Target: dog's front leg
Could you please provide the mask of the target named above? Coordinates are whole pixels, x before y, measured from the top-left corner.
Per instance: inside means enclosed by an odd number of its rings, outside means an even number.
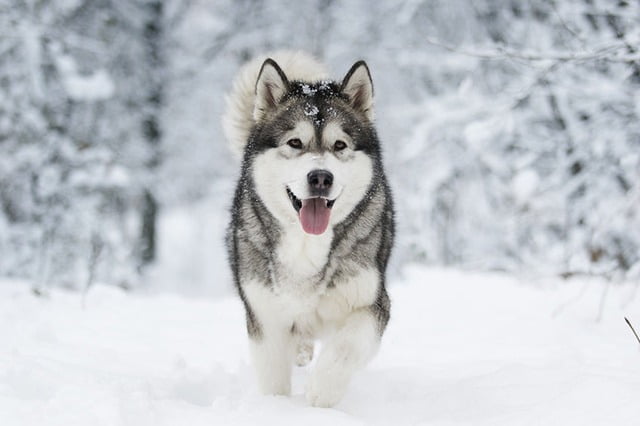
[[[263,327],[263,331],[262,336],[250,337],[250,348],[252,361],[257,377],[259,387],[262,393],[272,395],[290,395],[291,389],[292,347],[292,339],[290,333],[286,328],[273,327]]]
[[[248,327],[251,359],[255,370],[260,391],[265,394],[276,395],[289,395],[291,391],[291,374],[294,350],[294,341],[291,331],[291,320],[283,314],[283,310],[278,298],[265,284],[258,282],[249,282],[242,287],[248,314]]]
[[[365,365],[372,357],[378,349],[380,337],[376,322],[370,309],[365,307],[356,310],[348,314],[344,323],[324,344],[308,384],[306,395],[308,402],[312,405],[320,407],[329,407],[334,405],[341,399],[354,372]]]

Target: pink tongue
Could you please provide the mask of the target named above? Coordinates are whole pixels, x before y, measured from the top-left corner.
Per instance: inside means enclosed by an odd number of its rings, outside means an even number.
[[[299,213],[300,215],[300,220],[304,231],[310,234],[319,235],[325,232],[328,226],[330,215],[330,209],[326,205],[326,200],[321,198],[310,198],[302,201],[302,206]]]

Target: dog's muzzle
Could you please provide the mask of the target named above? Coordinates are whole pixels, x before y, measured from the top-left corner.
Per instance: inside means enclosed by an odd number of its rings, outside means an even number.
[[[331,211],[336,199],[332,200],[328,199],[333,183],[333,175],[328,170],[314,170],[307,174],[307,180],[311,197],[304,199],[299,199],[288,186],[286,189],[287,194],[294,208],[298,214],[303,230],[310,234],[319,235],[325,232],[329,224]]]

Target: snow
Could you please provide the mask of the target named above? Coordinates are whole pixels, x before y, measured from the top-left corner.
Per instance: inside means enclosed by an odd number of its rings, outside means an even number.
[[[0,426],[31,425],[315,424],[640,425],[640,349],[622,317],[627,316],[640,332],[640,154],[637,148],[640,95],[633,61],[624,61],[618,52],[639,44],[638,2],[533,1],[507,8],[494,1],[481,1],[472,9],[465,1],[339,2],[164,2],[163,70],[149,58],[143,28],[152,18],[145,2],[63,0],[30,6],[11,0],[0,15],[0,49],[7,64],[0,71],[0,206]],[[219,126],[226,93],[242,62],[281,47],[318,53],[339,80],[357,59],[367,59],[375,82],[377,126],[396,202],[398,231],[390,281],[392,319],[377,358],[356,377],[344,400],[332,410],[310,409],[302,396],[309,369],[295,370],[293,397],[263,397],[257,392],[248,359],[244,315],[232,286],[222,240],[239,165],[231,160]],[[140,194],[151,188],[160,205],[157,262],[137,277]],[[156,108],[148,95],[158,81],[163,81],[162,142],[152,148],[143,136],[141,123]],[[411,261],[530,274],[522,281],[508,276],[406,266]],[[522,55],[566,56],[569,51],[584,61],[526,61]],[[323,81],[300,87],[306,97],[335,87]],[[59,287],[83,289],[93,268],[98,282],[86,295]],[[34,281],[54,287],[41,298],[29,293]],[[530,276],[577,275],[572,281],[536,281]],[[579,274],[596,274],[633,283],[616,285]],[[101,247],[95,269],[89,251]],[[589,60],[595,49],[616,47]],[[115,285],[130,285],[136,292],[117,291]],[[31,282],[6,279],[5,275],[33,278]],[[318,117],[318,109],[310,104],[307,115]]]
[[[99,70],[94,73],[86,76],[78,75],[68,75],[64,80],[65,88],[68,94],[72,99],[86,101],[93,101],[109,99],[113,95],[115,88],[114,84],[108,73],[104,70]]]
[[[317,91],[317,89],[313,88],[306,84],[302,84],[301,86],[303,94],[307,96],[310,96],[316,93]]]
[[[157,262],[145,278],[148,288],[154,291],[175,293],[195,297],[204,297],[218,296],[231,293],[233,288],[231,273],[229,268],[224,244],[225,234],[225,227],[229,219],[226,207],[214,203],[214,198],[198,203],[194,203],[187,208],[177,208],[165,211],[159,218],[158,249],[158,257]],[[232,199],[233,183],[229,181],[220,191],[227,194],[227,200]]]
[[[537,188],[540,180],[536,171],[532,169],[526,169],[518,172],[515,176],[512,183],[512,187],[515,199],[517,200],[518,204],[525,204],[531,197]]]
[[[307,104],[306,106],[305,104],[304,114],[307,116],[315,116],[318,114],[319,110],[316,105]]]
[[[9,0],[0,17],[0,48],[6,66],[0,67],[0,208],[2,218],[0,275],[35,277],[59,285],[73,285],[92,268],[100,281],[136,286],[136,278],[104,273],[113,269],[136,271],[141,199],[150,189],[162,212],[202,202],[225,206],[234,195],[209,190],[237,177],[238,169],[224,140],[220,122],[231,83],[244,62],[281,49],[299,49],[326,62],[331,77],[339,83],[356,60],[367,60],[375,88],[376,128],[397,207],[397,244],[393,267],[414,261],[517,272],[523,268],[541,275],[588,273],[631,279],[640,267],[640,157],[638,153],[640,100],[637,65],[625,51],[638,44],[640,2],[534,0],[506,7],[496,0],[481,0],[471,8],[466,0],[403,0],[399,2],[243,2],[202,0],[163,2],[162,20],[147,0],[95,2],[72,0],[37,2],[38,8]],[[340,86],[326,80],[307,84],[291,79],[310,102],[321,92],[330,97]],[[94,268],[83,249],[74,250],[72,242],[90,237],[105,245]],[[121,237],[115,238],[99,224],[104,219],[114,224]],[[159,38],[145,36],[148,25],[157,26]],[[325,119],[310,105],[309,118]],[[149,141],[157,124],[160,142]],[[43,259],[51,258],[51,268],[42,268]]]
[[[61,55],[57,57],[57,64],[63,76],[62,82],[68,95],[73,99],[80,101],[96,101],[108,99],[112,97],[115,89],[115,84],[106,70],[100,69],[91,74],[83,75],[78,72],[76,62],[71,56],[65,55]]]
[[[308,369],[295,369],[292,397],[262,396],[257,392],[248,359],[244,317],[239,299],[230,293],[204,298],[167,293],[158,294],[128,293],[109,286],[95,286],[86,296],[55,288],[46,299],[32,295],[23,281],[0,280],[0,410],[3,425],[196,425],[305,424],[526,425],[530,424],[633,425],[640,420],[640,348],[622,317],[640,325],[640,299],[635,295],[637,284],[613,285],[585,278],[568,281],[525,282],[500,274],[482,274],[409,266],[389,285],[393,304],[391,320],[378,355],[366,369],[358,373],[343,400],[333,409],[309,408],[302,393]]]

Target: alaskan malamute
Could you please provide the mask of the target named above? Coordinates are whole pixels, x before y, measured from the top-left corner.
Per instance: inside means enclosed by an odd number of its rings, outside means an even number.
[[[369,70],[364,61],[355,62],[341,83],[328,79],[323,64],[301,52],[281,52],[251,62],[241,69],[228,98],[223,124],[227,138],[242,156],[242,166],[233,204],[227,243],[235,283],[245,308],[252,358],[261,391],[267,394],[289,395],[291,388],[291,373],[293,362],[301,366],[311,362],[315,340],[321,340],[322,345],[307,385],[306,396],[310,404],[325,407],[334,405],[342,398],[352,374],[374,355],[389,318],[390,302],[385,287],[385,272],[393,242],[394,216],[391,194],[383,169],[380,146],[374,126],[373,87]]]

